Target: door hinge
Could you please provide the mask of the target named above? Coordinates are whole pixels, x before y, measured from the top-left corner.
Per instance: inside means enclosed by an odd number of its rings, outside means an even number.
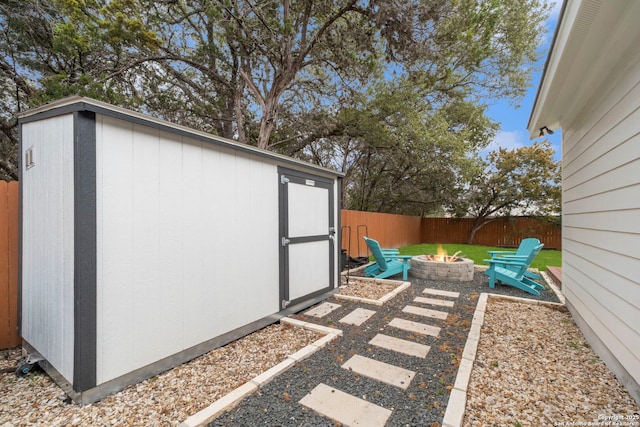
[[[289,177],[288,179],[285,175],[281,175],[281,184],[285,184],[289,182],[290,182]]]
[[[284,246],[285,246],[290,243],[290,239],[285,238],[287,237],[282,237],[281,241],[281,245]]]
[[[281,308],[284,309],[288,306],[290,305],[290,301],[288,300],[282,300],[281,303]]]

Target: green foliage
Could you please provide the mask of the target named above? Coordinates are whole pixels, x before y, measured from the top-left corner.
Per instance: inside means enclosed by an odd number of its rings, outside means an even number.
[[[307,150],[297,156],[323,164],[345,172],[343,206],[348,209],[422,215],[435,212],[456,197],[454,182],[470,178],[478,172],[477,153],[489,143],[498,126],[484,115],[484,106],[474,104],[452,94],[440,105],[428,101],[422,90],[402,77],[393,82],[380,81],[368,93],[351,97],[336,115],[324,120],[333,131],[306,145]]]
[[[462,251],[460,256],[471,259],[478,265],[489,265],[482,260],[490,258],[487,251],[496,251],[505,250],[505,248],[478,245],[456,244],[442,244],[441,246],[451,255],[458,251]],[[543,249],[536,257],[531,265],[532,268],[536,268],[542,271],[546,271],[547,266],[562,266],[562,251]],[[437,244],[424,244],[407,246],[400,249],[400,255],[412,255],[412,256],[437,253]]]
[[[17,179],[17,125],[16,114],[25,109],[71,95],[84,95],[120,105],[134,107],[141,104],[143,98],[138,95],[137,78],[131,67],[138,62],[141,51],[155,52],[159,44],[154,32],[149,30],[142,17],[140,3],[135,0],[7,0],[0,3],[0,103],[2,110],[0,117],[0,179]]]
[[[467,179],[478,170],[475,154],[484,147],[497,128],[485,115],[485,104],[491,99],[505,97],[517,100],[530,84],[530,73],[549,8],[542,0],[480,0],[408,1],[304,0],[293,2],[230,0],[157,1],[143,0],[5,0],[0,6],[0,88],[6,108],[0,130],[10,152],[16,141],[15,112],[75,93],[148,112],[184,125],[337,168],[346,173],[345,194],[347,206],[371,210],[425,214],[441,209],[463,186],[450,184]],[[7,172],[15,171],[15,157],[4,157]]]
[[[546,216],[551,217],[560,215],[561,209],[561,180],[560,163],[555,161],[554,152],[547,140],[512,150],[500,149],[489,153],[483,172],[476,175],[461,189],[459,197],[447,207],[449,211],[458,217],[472,217],[476,219],[469,236],[467,243],[472,243],[474,235],[481,227],[490,222],[492,217],[518,215]]]

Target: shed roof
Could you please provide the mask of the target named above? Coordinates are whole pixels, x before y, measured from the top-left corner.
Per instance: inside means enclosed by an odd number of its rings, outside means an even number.
[[[585,108],[597,89],[601,86],[602,81],[611,75],[621,58],[640,55],[640,2],[635,0],[565,0],[547,60],[527,127],[531,138],[538,137],[541,128],[546,126],[553,131],[570,122]]]
[[[283,163],[289,166],[297,166],[334,176],[343,177],[344,173],[266,150],[234,141],[163,120],[148,115],[83,96],[71,96],[19,113],[18,117],[21,123],[40,120],[47,117],[52,117],[78,111],[87,111],[114,117],[197,139],[215,145],[230,148],[245,153],[271,159],[279,163]]]

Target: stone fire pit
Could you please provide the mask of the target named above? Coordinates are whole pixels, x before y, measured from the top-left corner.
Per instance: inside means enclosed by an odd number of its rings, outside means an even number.
[[[410,266],[409,275],[418,278],[430,280],[439,280],[465,282],[473,280],[474,272],[474,262],[470,259],[459,257],[454,261],[450,262],[428,260],[423,254],[412,258],[409,262]]]

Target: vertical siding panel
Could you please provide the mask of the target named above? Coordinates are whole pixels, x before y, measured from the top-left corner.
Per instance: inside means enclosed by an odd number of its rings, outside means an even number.
[[[212,175],[210,184],[216,187],[217,191],[212,194],[209,207],[211,213],[210,220],[215,234],[213,241],[217,247],[209,262],[213,265],[216,271],[209,294],[212,301],[225,301],[216,312],[210,314],[212,320],[210,328],[214,335],[222,333],[227,325],[235,323],[237,304],[245,298],[241,297],[235,300],[237,288],[245,286],[236,274],[234,262],[236,257],[248,256],[246,249],[252,246],[245,241],[238,242],[239,230],[240,225],[235,214],[237,207],[237,197],[245,197],[238,185],[236,167],[237,158],[234,152],[225,149],[220,151],[216,164],[209,166],[216,169]],[[239,250],[239,246],[245,246],[245,250]]]
[[[133,135],[133,124],[103,115],[102,124],[97,130],[97,144],[102,145],[102,157],[98,162],[102,179],[101,204],[97,208],[102,210],[102,223],[98,227],[98,232],[101,236],[102,247],[98,258],[102,264],[102,277],[98,282],[99,294],[97,324],[102,333],[98,338],[97,353],[97,371],[98,383],[105,382],[136,368],[134,357],[122,357],[123,354],[130,354],[135,348],[135,299],[142,296],[136,293],[134,278],[134,252],[133,231],[134,203],[133,180],[134,176]]]
[[[159,249],[159,210],[160,206],[159,185],[160,172],[159,165],[159,131],[145,126],[135,125],[133,129],[133,178],[130,184],[133,189],[133,254],[134,258],[133,283],[133,316],[134,342],[133,357],[137,366],[143,366],[160,359],[167,354],[167,349],[172,346],[172,340],[165,339],[165,332],[157,327],[164,315],[164,306],[161,292],[157,292],[160,278]]]
[[[20,155],[23,159],[26,151],[33,146],[35,166],[23,171],[22,178],[24,205],[23,253],[22,324],[23,337],[32,345],[67,379],[73,381],[73,348],[74,314],[73,287],[74,252],[73,233],[74,216],[73,207],[73,117],[69,114],[22,125],[22,151]]]
[[[166,343],[170,355],[187,348],[188,344],[183,333],[185,327],[183,313],[184,298],[182,273],[184,252],[182,211],[183,207],[182,195],[183,177],[182,142],[180,137],[162,131],[159,135],[160,142],[159,151],[159,210],[158,214],[159,254],[159,279],[156,291],[158,300],[162,301],[162,316],[158,321],[157,328],[173,339]]]
[[[240,302],[233,299],[234,287],[245,286],[238,281],[234,282],[235,266],[231,263],[236,252],[230,243],[239,240],[233,237],[236,232],[236,218],[232,213],[236,208],[237,186],[235,170],[235,154],[227,150],[215,151],[206,150],[205,157],[208,161],[203,173],[205,192],[205,215],[208,225],[206,229],[207,236],[206,243],[205,263],[207,273],[205,277],[205,300],[212,305],[216,301],[224,301],[225,303],[216,305],[217,310],[207,312],[206,330],[212,337],[224,333],[227,322],[233,322],[234,310]]]
[[[216,301],[228,301],[233,303],[217,305],[217,310],[206,310],[208,334],[217,335],[251,322],[257,317],[266,316],[279,310],[278,301],[278,277],[277,226],[277,171],[275,166],[256,159],[244,157],[227,150],[217,150],[213,154],[205,150],[207,158],[205,176],[205,205],[207,221],[205,232],[209,237],[206,242],[205,266],[207,272],[204,277],[206,301],[211,305]],[[248,261],[252,267],[246,268]]]
[[[228,265],[227,260],[229,253],[227,245],[222,243],[222,235],[226,226],[219,212],[222,207],[227,207],[226,200],[219,195],[223,187],[230,185],[229,176],[225,176],[222,166],[223,160],[228,155],[222,154],[219,150],[203,149],[203,167],[202,174],[203,196],[202,215],[206,223],[203,233],[203,259],[204,301],[212,306],[222,296],[226,294],[233,284],[230,280],[231,274],[221,265]],[[205,312],[206,318],[205,322],[206,334],[213,336],[221,335],[224,322],[224,313],[218,309]],[[234,304],[223,304],[222,307],[231,306]]]
[[[278,267],[279,263],[278,246],[278,222],[273,220],[278,208],[278,194],[272,190],[277,187],[278,176],[275,167],[267,165],[253,157],[237,156],[236,161],[236,179],[238,195],[236,203],[236,214],[239,220],[235,238],[231,240],[238,246],[233,251],[242,255],[229,261],[237,273],[236,280],[239,280],[241,291],[234,290],[235,301],[242,301],[240,311],[233,317],[239,326],[250,322],[251,312],[261,317],[279,310],[278,300],[279,294],[279,276]],[[252,268],[242,268],[248,261],[242,257],[250,257]],[[251,294],[253,298],[240,298],[240,292],[247,295]],[[238,239],[241,234],[246,237]]]
[[[96,376],[97,384],[102,383],[104,360],[104,339],[106,326],[104,320],[104,275],[105,262],[104,227],[104,169],[103,165],[104,159],[104,116],[97,113],[95,117],[96,123],[96,233]]]
[[[261,161],[254,157],[246,159],[250,164],[250,170],[245,184],[248,188],[250,196],[247,202],[247,220],[251,231],[250,235],[255,237],[259,245],[255,248],[258,255],[255,264],[256,269],[246,269],[245,283],[254,283],[257,298],[252,309],[265,314],[279,311],[279,287],[278,218],[278,174],[275,165]],[[250,292],[251,286],[247,286],[247,291]],[[249,322],[248,318],[243,322]]]
[[[62,262],[60,267],[64,283],[62,295],[60,296],[62,309],[61,320],[63,325],[59,345],[64,362],[64,366],[60,371],[70,379],[74,379],[75,341],[75,297],[74,293],[75,281],[75,224],[74,153],[74,126],[67,128],[66,122],[58,122],[54,132],[66,135],[60,151],[60,157],[57,161],[62,170],[59,175],[53,174],[48,176],[49,180],[51,176],[62,176],[63,189],[59,207],[63,212],[61,221],[62,233],[58,247],[62,255]],[[60,310],[60,307],[51,306],[51,310]],[[46,135],[43,140],[45,144],[49,143]],[[50,129],[44,127],[45,136]],[[73,122],[73,118],[69,116],[69,122]]]
[[[182,173],[183,177],[182,200],[183,247],[183,256],[182,260],[183,270],[183,311],[185,319],[185,328],[183,332],[187,342],[200,343],[207,339],[204,323],[206,306],[204,286],[203,263],[203,241],[204,219],[202,214],[203,210],[202,151],[202,142],[183,139]]]

